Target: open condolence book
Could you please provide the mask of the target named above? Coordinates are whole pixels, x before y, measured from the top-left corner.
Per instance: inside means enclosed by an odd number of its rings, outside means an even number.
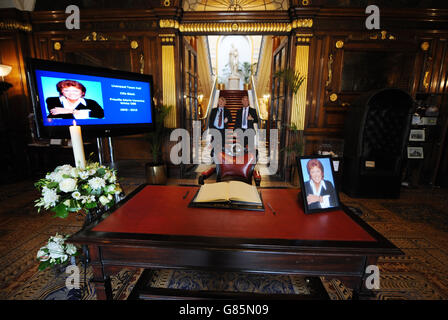
[[[239,209],[264,211],[263,203],[256,187],[240,181],[230,181],[228,182],[221,182],[202,185],[190,204],[191,207],[209,207],[216,208]]]

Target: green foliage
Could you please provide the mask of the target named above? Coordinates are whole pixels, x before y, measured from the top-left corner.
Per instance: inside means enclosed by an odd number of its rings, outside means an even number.
[[[282,70],[275,73],[275,76],[279,77],[284,80],[291,89],[294,94],[296,94],[306,77],[301,75],[301,73],[297,71],[297,72],[290,68],[287,68]]]
[[[244,79],[244,83],[248,84],[250,80],[250,77],[255,73],[257,65],[257,63],[250,64],[249,62],[245,62],[240,65],[240,69],[239,70]]]
[[[291,137],[294,141],[288,146],[282,149],[282,151],[286,152],[288,155],[292,155],[299,156],[303,155],[304,148],[303,139],[303,131],[298,129],[295,123],[289,125],[286,124],[283,126],[291,131]]]
[[[173,107],[172,105],[169,106],[161,104],[163,105],[155,106],[154,111],[155,111],[154,116],[154,130],[146,134],[146,137],[150,144],[150,151],[152,156],[152,160],[155,164],[159,164],[163,162],[162,159],[162,148],[163,140],[166,135],[169,131],[165,126],[164,122],[169,113]]]

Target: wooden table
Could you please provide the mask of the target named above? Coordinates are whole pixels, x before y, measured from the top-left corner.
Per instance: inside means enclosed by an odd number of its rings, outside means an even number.
[[[142,185],[108,213],[101,221],[85,228],[71,237],[68,242],[88,245],[94,276],[93,280],[98,299],[112,299],[110,276],[125,267],[185,269],[285,274],[297,274],[309,276],[322,276],[339,279],[348,287],[354,289],[354,296],[367,291],[364,284],[367,266],[376,264],[378,257],[404,254],[399,249],[347,209],[309,215],[304,214],[298,195],[300,189],[260,189],[264,203],[268,202],[275,211],[275,216],[267,205],[265,212],[238,210],[187,208],[199,187],[163,186]]]

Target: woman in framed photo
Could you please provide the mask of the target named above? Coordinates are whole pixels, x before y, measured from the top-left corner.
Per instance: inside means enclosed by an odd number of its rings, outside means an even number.
[[[308,161],[306,167],[310,179],[304,183],[305,188],[306,200],[309,209],[324,209],[338,206],[338,198],[334,187],[332,183],[328,180],[324,179],[325,175],[324,168],[320,160],[314,158]]]

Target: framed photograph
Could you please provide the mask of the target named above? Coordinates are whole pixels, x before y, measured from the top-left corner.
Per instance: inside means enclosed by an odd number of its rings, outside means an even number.
[[[410,130],[409,141],[425,141],[425,130],[423,129],[412,129]]]
[[[412,123],[410,124],[415,125],[420,125],[422,124],[422,120],[420,116],[418,115],[413,115],[412,119]]]
[[[337,210],[341,207],[338,192],[335,185],[333,164],[332,166],[331,156],[305,156],[296,158],[302,188],[301,192],[301,196],[303,200],[304,207],[304,211],[306,214]]]
[[[407,148],[408,158],[411,159],[423,159],[424,157],[423,151],[423,147],[409,147]]]

